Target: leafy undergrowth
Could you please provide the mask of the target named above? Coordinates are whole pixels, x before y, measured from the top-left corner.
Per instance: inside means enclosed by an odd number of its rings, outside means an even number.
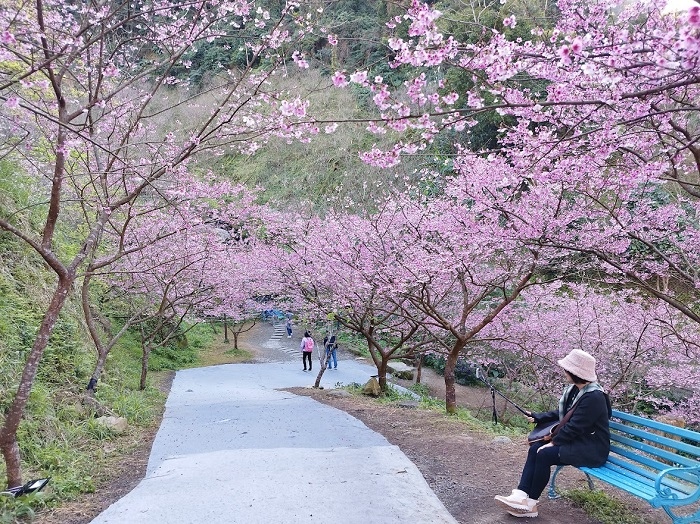
[[[118,469],[122,457],[131,453],[142,443],[143,434],[156,430],[165,402],[165,396],[157,386],[159,381],[165,379],[165,373],[152,374],[150,378],[151,385],[143,392],[134,385],[139,376],[129,377],[130,373],[119,373],[112,367],[112,374],[98,385],[97,396],[99,403],[107,408],[107,414],[126,418],[129,425],[126,432],[119,434],[97,423],[94,411],[83,403],[83,388],[75,386],[68,390],[53,390],[39,384],[32,391],[30,405],[18,435],[22,452],[24,481],[51,476],[51,481],[42,492],[18,498],[0,497],[0,524],[31,521],[36,512],[74,499],[85,493],[91,493],[110,479],[110,473]],[[0,468],[0,475],[5,475],[4,464]]]
[[[465,429],[491,435],[508,436],[512,438],[522,438],[524,434],[522,428],[500,425],[496,427],[491,423],[474,417],[471,411],[462,407],[458,407],[455,413],[450,415],[446,413],[445,401],[432,396],[428,388],[421,384],[413,385],[409,389],[420,397],[419,407],[440,413],[464,424]],[[376,400],[380,403],[394,403],[404,401],[417,401],[414,396],[395,388],[390,385],[387,391],[383,392]],[[343,388],[355,395],[362,395],[363,385],[354,383]]]
[[[623,504],[604,492],[598,490],[592,491],[585,489],[577,489],[564,491],[563,495],[575,505],[583,508],[587,514],[598,520],[603,524],[644,524],[645,520],[629,511]]]

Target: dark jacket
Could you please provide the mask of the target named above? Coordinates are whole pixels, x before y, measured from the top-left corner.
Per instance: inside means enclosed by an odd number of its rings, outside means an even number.
[[[597,467],[601,466],[606,462],[610,449],[609,419],[612,415],[611,405],[608,397],[604,392],[597,390],[583,394],[577,402],[575,410],[567,423],[563,426],[552,440],[553,444],[560,447],[559,455],[562,463],[577,466]],[[532,414],[536,422],[559,421],[559,410]]]

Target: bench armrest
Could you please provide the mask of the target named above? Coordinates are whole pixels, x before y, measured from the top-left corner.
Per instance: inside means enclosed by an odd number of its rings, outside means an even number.
[[[657,507],[665,505],[684,505],[693,503],[700,498],[700,466],[692,467],[673,467],[662,470],[658,475],[655,482],[655,489],[657,493],[657,497],[652,504]],[[674,475],[678,472],[693,475],[697,478],[695,491],[684,497],[679,497],[678,493],[673,491],[667,487],[663,487],[662,483],[665,477],[669,475]]]

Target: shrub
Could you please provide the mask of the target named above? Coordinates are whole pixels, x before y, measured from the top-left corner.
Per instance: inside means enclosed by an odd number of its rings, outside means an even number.
[[[471,386],[480,384],[480,381],[476,377],[473,365],[465,359],[458,359],[455,369],[455,380],[458,384]],[[424,365],[433,368],[439,375],[444,375],[444,372],[446,363],[446,359],[443,355],[429,354],[424,357]]]
[[[641,517],[637,516],[626,509],[624,505],[604,492],[597,490],[593,491],[586,489],[565,490],[564,496],[578,506],[584,509],[587,514],[591,517],[598,520],[603,524],[644,524],[645,520]]]

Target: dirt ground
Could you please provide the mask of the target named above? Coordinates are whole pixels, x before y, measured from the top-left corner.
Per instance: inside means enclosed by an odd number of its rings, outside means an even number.
[[[318,401],[347,412],[400,448],[417,466],[430,486],[456,520],[462,524],[511,523],[522,521],[507,514],[492,498],[497,494],[508,494],[516,486],[526,452],[525,442],[495,443],[493,435],[467,430],[462,423],[439,412],[411,407],[404,407],[402,403],[382,404],[368,397],[338,396],[327,390],[293,388],[294,393],[311,397]],[[103,482],[93,494],[86,494],[79,499],[38,515],[34,522],[41,524],[86,524],[104,509],[134,488],[144,475],[155,431],[141,435],[142,443],[134,453],[124,457],[116,469],[107,473]],[[538,522],[545,524],[594,524],[598,522],[564,499],[548,500],[545,493],[540,500]],[[477,411],[490,410],[491,397],[486,389],[458,386],[457,397],[459,405]],[[661,510],[652,510],[648,505],[631,497],[619,496],[609,487],[608,492],[623,500],[648,524],[665,524],[670,521]],[[255,354],[256,361],[268,361],[273,357],[262,343],[270,334],[263,328],[251,335],[244,345]],[[563,489],[586,486],[584,474],[567,467],[557,478],[557,485]],[[424,370],[421,381],[436,398],[444,398],[444,383],[442,377],[429,370]],[[338,359],[356,358],[341,350]]]
[[[463,424],[441,413],[420,409],[401,407],[401,403],[381,404],[367,397],[337,397],[329,391],[296,388],[291,391],[297,394],[310,396],[319,401],[342,410],[361,420],[370,428],[384,435],[390,443],[398,446],[417,466],[430,486],[457,521],[463,524],[510,523],[523,521],[505,513],[492,497],[497,494],[508,494],[517,484],[527,450],[524,442],[496,443],[492,435],[466,430]],[[564,499],[548,500],[545,491],[539,503],[539,523],[590,524],[598,522]],[[660,510],[653,510],[646,503],[617,492],[612,488],[603,488],[628,506],[647,524],[669,523],[670,519]],[[485,389],[458,386],[458,404],[476,411],[487,409],[490,414],[490,397]],[[557,486],[564,489],[587,488],[585,476],[574,468],[565,468],[557,478]],[[422,382],[437,398],[444,398],[444,378],[427,369],[423,374]]]

